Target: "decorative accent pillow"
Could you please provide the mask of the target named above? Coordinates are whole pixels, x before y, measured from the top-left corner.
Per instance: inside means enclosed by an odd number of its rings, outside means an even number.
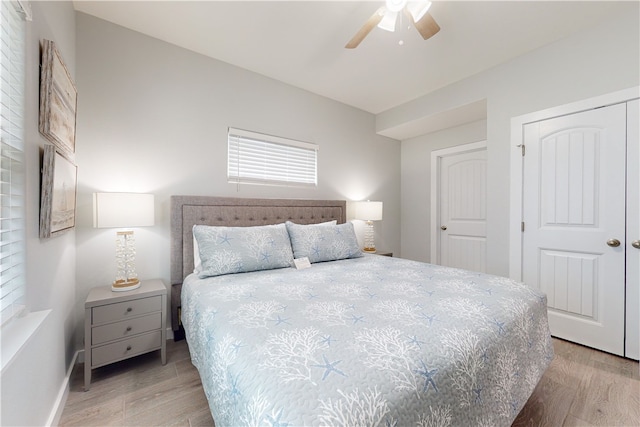
[[[194,234],[193,237],[194,261],[194,273],[199,275],[202,269],[202,266],[200,256],[198,243]],[[324,222],[315,224],[308,224],[314,226],[333,225],[337,225],[337,220],[332,220]]]
[[[322,226],[324,225],[301,225],[286,221],[286,227],[290,237],[294,256],[296,258],[308,257],[311,263],[361,257],[363,255],[359,248],[353,225],[349,222],[344,224]]]
[[[222,227],[216,226],[194,225],[193,234],[197,243],[200,260],[200,270],[197,275],[201,278],[234,273],[289,267],[293,265],[293,255],[287,230],[284,224],[249,227]]]

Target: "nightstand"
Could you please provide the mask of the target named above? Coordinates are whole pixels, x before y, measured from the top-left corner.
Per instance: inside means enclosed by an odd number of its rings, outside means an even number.
[[[160,349],[162,364],[166,364],[166,341],[167,291],[163,282],[158,279],[142,281],[138,289],[122,292],[113,292],[110,286],[97,287],[90,291],[85,303],[85,391],[89,390],[92,369]]]
[[[386,256],[389,257],[393,257],[393,253],[391,252],[375,252],[376,255]]]

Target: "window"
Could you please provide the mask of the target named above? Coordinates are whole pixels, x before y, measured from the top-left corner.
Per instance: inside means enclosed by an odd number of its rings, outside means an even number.
[[[25,273],[24,188],[24,129],[25,77],[25,18],[30,19],[29,3],[13,1],[0,1],[0,191],[0,311],[3,324],[22,310],[24,306]]]
[[[244,183],[286,185],[313,186],[317,185],[317,158],[318,146],[314,144],[237,129],[229,128],[228,135],[228,181],[235,183]]]

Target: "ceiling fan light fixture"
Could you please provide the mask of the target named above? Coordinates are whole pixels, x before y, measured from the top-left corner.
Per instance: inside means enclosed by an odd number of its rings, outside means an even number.
[[[391,11],[392,12],[398,12],[402,10],[405,6],[407,4],[407,0],[386,0],[385,2],[387,10]]]
[[[395,27],[397,15],[397,12],[392,12],[394,11],[387,10],[385,14],[380,22],[377,26],[382,29],[390,32],[394,32],[395,31]]]
[[[364,24],[345,46],[348,49],[355,49],[376,26],[390,32],[394,32],[397,20],[398,13],[401,12],[407,15],[407,21],[413,20],[412,24],[425,41],[430,38],[440,31],[440,27],[428,11],[432,3],[427,0],[385,0],[386,6],[381,6]],[[401,45],[405,42],[401,41]]]
[[[418,22],[428,11],[432,5],[431,1],[423,1],[409,2],[407,5],[407,9],[413,18],[414,22]]]

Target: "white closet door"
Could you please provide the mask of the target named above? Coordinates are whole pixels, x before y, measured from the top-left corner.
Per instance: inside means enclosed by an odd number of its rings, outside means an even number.
[[[523,213],[525,228],[523,235],[523,280],[528,284],[539,288],[547,294],[549,319],[552,335],[620,355],[624,353],[625,311],[625,212],[626,105],[621,104],[528,124],[525,128],[525,139]]]
[[[626,260],[627,271],[626,294],[626,323],[625,356],[636,360],[640,359],[640,246],[640,230],[640,111],[640,101],[636,100],[627,103],[627,209],[627,231]]]

